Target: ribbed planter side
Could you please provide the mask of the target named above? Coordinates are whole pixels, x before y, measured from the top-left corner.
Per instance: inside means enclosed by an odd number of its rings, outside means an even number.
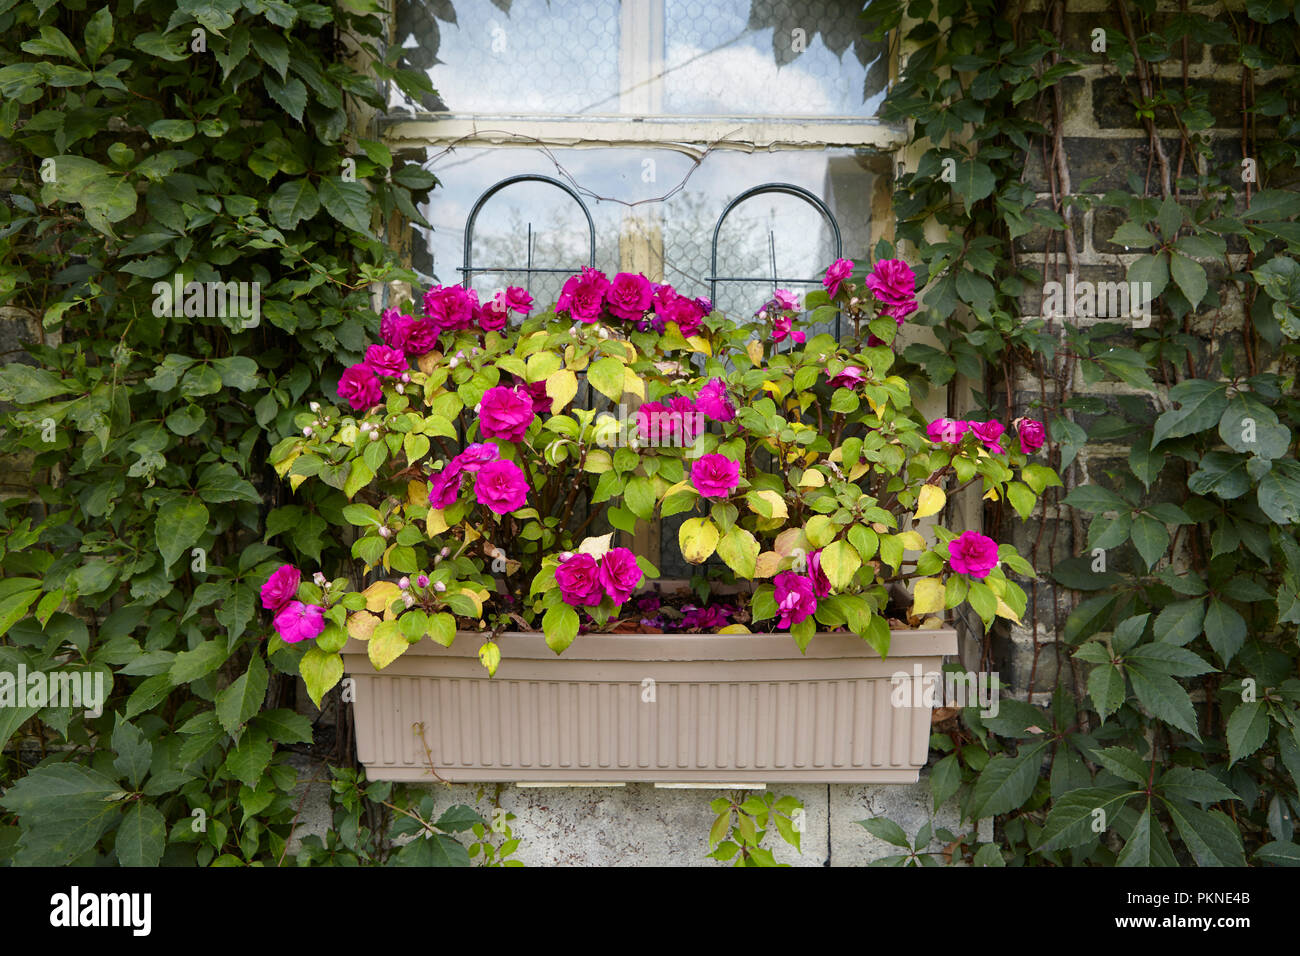
[[[343,651],[345,670],[355,681],[354,713],[359,757],[373,780],[432,781],[424,748],[427,741],[438,777],[451,782],[723,782],[736,784],[789,782],[914,783],[928,756],[930,708],[892,705],[892,675],[938,672],[944,656],[958,651],[955,630],[893,631],[890,657],[883,661],[864,641],[847,634],[817,634],[803,656],[789,635],[582,635],[560,656],[553,654],[539,634],[504,634],[499,640],[503,661],[491,679],[476,658],[481,636],[462,632],[449,649],[423,640],[381,672],[371,666],[364,642],[351,640]]]

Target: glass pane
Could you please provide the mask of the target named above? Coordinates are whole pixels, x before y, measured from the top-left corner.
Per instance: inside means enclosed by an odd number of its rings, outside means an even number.
[[[621,92],[643,93],[650,114],[680,116],[868,117],[877,110],[887,78],[882,45],[866,41],[859,0],[456,0],[396,0],[396,45],[403,50],[402,66],[426,72],[437,92],[414,104],[394,87],[389,104],[393,111],[577,115],[616,114],[626,109]],[[640,40],[634,49],[623,49],[623,17],[630,12],[637,27],[628,27]],[[652,36],[651,23],[662,23],[661,32]]]
[[[865,40],[861,0],[665,0],[665,57],[663,112],[670,115],[873,116],[884,94],[887,75],[883,45]]]
[[[615,112],[619,85],[620,0],[586,0],[554,2],[547,0],[396,0],[396,45],[404,49],[402,67],[426,71],[437,93],[414,105],[394,86],[390,106],[397,111],[450,111],[458,113],[556,113]]]

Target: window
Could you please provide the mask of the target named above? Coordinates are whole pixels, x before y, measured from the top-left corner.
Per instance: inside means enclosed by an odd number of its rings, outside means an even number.
[[[638,271],[692,295],[711,295],[719,308],[733,315],[752,313],[777,284],[793,288],[823,272],[837,254],[864,259],[887,210],[892,152],[903,144],[904,132],[874,118],[890,75],[885,48],[866,39],[858,0],[396,0],[393,37],[405,67],[425,70],[437,92],[416,103],[394,88],[382,124],[389,145],[423,164],[442,181],[423,213],[433,228],[413,227],[412,263],[428,282],[467,283],[483,292],[509,284],[527,285],[542,302],[553,301],[565,277],[593,259],[591,219],[595,265],[608,273]],[[839,229],[795,190],[757,193],[734,207],[718,230],[716,273],[712,259],[715,227],[730,203],[750,189],[772,183],[797,187],[822,200]],[[561,181],[570,191],[534,179],[509,184],[481,204],[466,251],[466,225],[476,204],[494,184],[528,174]],[[689,573],[673,548],[665,548],[660,569],[668,577]],[[656,542],[637,542],[655,560]],[[525,265],[556,272],[524,273]],[[766,285],[736,279],[769,279]]]

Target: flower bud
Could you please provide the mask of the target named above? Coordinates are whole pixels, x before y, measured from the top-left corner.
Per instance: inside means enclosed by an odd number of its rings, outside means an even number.
[[[390,537],[392,532],[387,526],[381,526],[378,530],[379,535],[383,538],[386,539]]]
[[[455,368],[459,364],[459,360],[454,357],[449,360],[448,365],[451,368]]]
[[[562,553],[561,553],[559,557],[562,562],[566,562],[573,557],[573,552],[567,551]]]
[[[767,311],[764,309],[759,311],[758,316],[759,320],[766,320],[767,316]]]
[[[608,339],[610,334],[607,328],[601,326],[598,332],[599,338],[604,339]]]
[[[377,428],[370,432],[370,440],[373,441],[380,439],[380,434]]]
[[[440,558],[445,558],[449,556],[451,552],[449,547],[443,547],[440,552],[439,555]]]
[[[399,579],[398,585],[400,589],[405,590],[409,588],[410,584],[409,577],[405,576]]]
[[[440,581],[433,584],[433,588],[436,592],[443,593],[446,589],[446,585]]]
[[[398,383],[395,387],[395,391],[399,394],[404,394],[404,384]]]
[[[313,581],[320,587],[324,588],[328,587],[329,583],[323,573],[318,571],[313,576]]]
[[[409,373],[403,372],[401,376],[401,382],[405,383],[409,383],[411,379]]]
[[[402,597],[405,605],[408,609],[413,606],[415,602],[414,596],[409,592],[402,592]]]
[[[310,438],[313,433],[313,429],[309,426],[303,427],[303,436]]]
[[[309,408],[312,413],[319,413],[321,407],[318,402],[313,401],[309,403]]]

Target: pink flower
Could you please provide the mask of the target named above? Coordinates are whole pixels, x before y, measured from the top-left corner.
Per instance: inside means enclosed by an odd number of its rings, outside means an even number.
[[[796,312],[800,311],[800,307],[798,297],[795,293],[782,289],[777,289],[774,293],[774,300],[780,308]]]
[[[949,543],[949,564],[954,572],[982,579],[998,564],[998,548],[994,540],[980,533],[968,530]]]
[[[508,324],[510,308],[503,293],[498,292],[495,297],[482,305],[477,313],[478,326],[485,331],[498,331],[504,328]]]
[[[666,322],[675,322],[683,336],[690,336],[695,334],[701,326],[705,313],[698,302],[679,294],[668,285],[660,285],[654,296],[654,308],[657,315]]]
[[[604,305],[604,297],[610,283],[603,272],[589,267],[584,267],[580,275],[574,276],[567,280],[556,303],[556,312],[567,312],[574,321],[589,324],[597,322],[600,318]]]
[[[409,361],[403,349],[377,344],[373,344],[367,347],[364,363],[379,377],[396,378],[409,369]]]
[[[424,302],[426,314],[437,328],[457,331],[472,328],[475,310],[478,305],[477,292],[457,285],[445,287],[434,287],[425,293]]]
[[[552,404],[552,398],[547,394],[545,381],[528,383],[514,375],[514,387],[524,389],[532,399],[534,415],[549,414]]]
[[[736,411],[730,400],[725,383],[719,378],[714,378],[701,387],[695,398],[695,407],[710,419],[723,422],[732,421],[736,416]]]
[[[725,498],[739,484],[739,464],[721,454],[713,453],[703,456],[692,465],[691,479],[694,486],[701,495],[707,497]]]
[[[383,401],[382,386],[370,367],[364,363],[358,363],[347,368],[340,379],[337,390],[338,396],[348,402],[353,411],[366,411]]]
[[[307,604],[297,601],[291,601],[274,617],[274,628],[285,643],[295,643],[316,638],[324,629],[324,609],[317,605]]]
[[[284,564],[271,574],[268,580],[262,587],[260,592],[263,608],[268,610],[277,611],[292,599],[296,593],[301,579],[300,572],[294,567],[288,564]]]
[[[408,355],[423,355],[432,351],[436,346],[440,331],[439,326],[432,320],[428,318],[421,318],[414,321],[408,330],[406,339],[405,350]]]
[[[400,314],[396,309],[388,309],[383,312],[380,325],[380,331],[381,337],[386,345],[392,348],[405,350],[409,331],[415,320],[412,316]]]
[[[969,423],[965,421],[946,418],[940,418],[929,423],[927,427],[927,435],[933,443],[958,443],[969,427]]]
[[[823,280],[823,284],[830,296],[834,297],[839,290],[841,283],[851,275],[855,264],[850,260],[841,258],[836,260],[828,269]]]
[[[483,465],[496,460],[500,457],[500,450],[497,445],[490,443],[474,443],[466,447],[453,461],[469,473],[477,473]]]
[[[866,286],[886,308],[882,312],[895,318],[900,326],[907,315],[916,310],[915,295],[916,276],[912,269],[901,259],[885,259],[877,262],[865,281]]]
[[[480,405],[480,434],[486,438],[500,438],[510,441],[519,441],[523,439],[534,417],[534,407],[532,395],[522,389],[496,385],[485,392]]]
[[[483,465],[478,472],[474,490],[477,501],[499,515],[510,513],[522,507],[526,502],[529,489],[529,483],[522,469],[511,460],[498,460]]]
[[[725,605],[711,604],[702,608],[687,604],[683,609],[682,627],[687,630],[713,631],[730,623],[730,617],[734,610]]]
[[[829,384],[835,388],[843,387],[851,389],[855,389],[864,379],[864,372],[859,366],[848,366],[831,378],[828,371]]]
[[[817,599],[812,581],[807,577],[789,572],[783,572],[775,577],[775,599],[779,614],[778,626],[783,629],[788,629],[814,613],[817,607]]]
[[[816,549],[808,555],[807,561],[808,565],[808,578],[812,582],[815,595],[820,598],[829,595],[832,589],[828,578],[822,570],[820,564],[820,556],[822,549]]]
[[[650,306],[654,291],[648,279],[644,275],[629,273],[618,273],[604,294],[607,309],[615,316],[629,321],[641,319]]]
[[[684,396],[676,396],[670,400],[668,406],[670,414],[675,418],[680,430],[683,444],[694,442],[696,438],[703,429],[703,413],[698,410],[696,404],[691,398]]]
[[[464,467],[458,457],[454,459],[441,471],[431,476],[430,483],[429,501],[431,506],[440,510],[448,508],[457,501],[459,494]]]
[[[429,585],[429,580],[428,576],[424,574],[417,575],[416,584],[419,588],[425,588]]]
[[[967,423],[972,431],[984,444],[990,450],[997,453],[1004,453],[1000,443],[1000,437],[1005,431],[1005,427],[998,421],[979,422],[969,421]]]
[[[1046,434],[1043,423],[1033,419],[1021,418],[1016,421],[1017,433],[1021,448],[1026,454],[1031,454],[1039,449],[1045,444]]]
[[[673,414],[663,403],[656,401],[644,402],[637,410],[638,422],[638,434],[641,440],[648,443],[653,447],[672,443],[671,438],[679,433],[680,416]]]
[[[792,318],[783,315],[774,319],[774,325],[772,337],[774,342],[780,342],[789,337],[796,343],[804,343],[806,337],[804,331],[792,331]]]
[[[531,310],[534,301],[532,295],[522,288],[518,287],[508,287],[505,292],[505,301],[510,310],[520,315],[525,315]]]
[[[596,561],[590,554],[579,552],[557,566],[555,576],[561,591],[562,600],[572,606],[598,606],[605,596],[605,590]]]
[[[615,605],[620,605],[627,601],[633,592],[643,579],[644,575],[633,554],[628,548],[616,547],[607,552],[600,562],[599,577],[605,592]]]

